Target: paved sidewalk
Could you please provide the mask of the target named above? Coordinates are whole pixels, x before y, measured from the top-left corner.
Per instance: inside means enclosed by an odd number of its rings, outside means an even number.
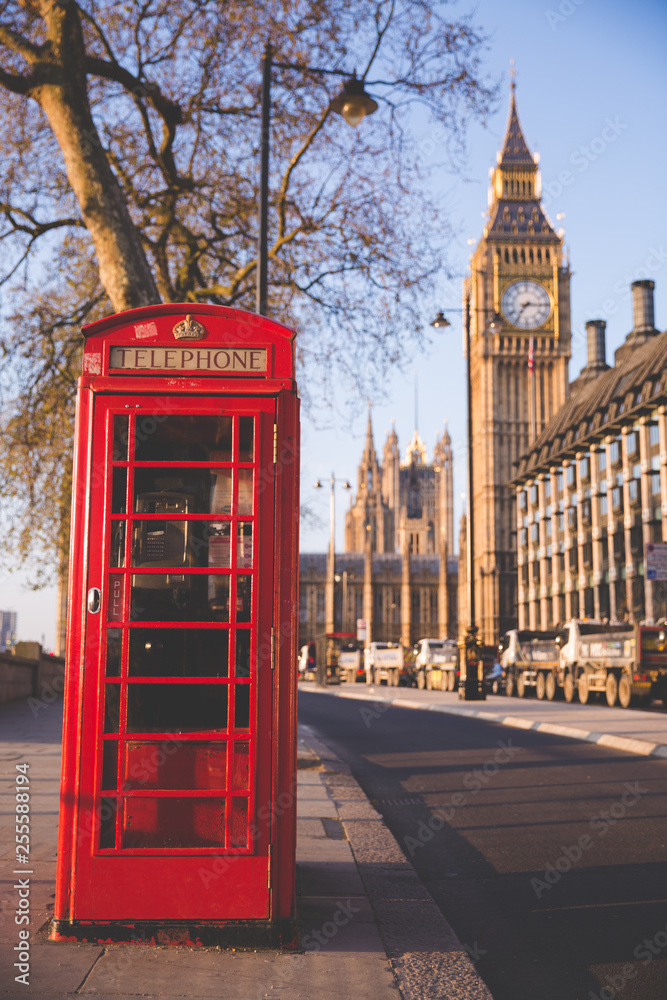
[[[300,733],[298,789],[297,907],[301,950],[296,952],[227,950],[203,948],[55,943],[46,940],[45,927],[53,911],[56,856],[62,703],[42,704],[35,715],[25,701],[0,707],[0,995],[15,1000],[33,995],[48,1000],[94,995],[105,1000],[205,998],[224,1000],[263,1000],[268,997],[296,1000],[396,1000],[493,1000],[467,954],[346,766],[307,729]],[[31,835],[30,864],[17,877],[14,822],[16,764],[29,763]],[[15,982],[19,925],[13,920],[19,904],[18,878],[30,878],[30,969],[28,985]]]
[[[613,708],[600,704],[581,705],[577,703],[568,704],[562,701],[537,701],[534,697],[520,698],[490,695],[482,702],[459,701],[458,693],[420,690],[409,688],[398,689],[381,686],[343,683],[339,686],[330,686],[324,689],[311,684],[306,685],[307,689],[323,694],[366,701],[385,702],[393,706],[467,716],[522,729],[529,729],[586,741],[633,753],[667,758],[667,711],[658,708],[646,710]]]

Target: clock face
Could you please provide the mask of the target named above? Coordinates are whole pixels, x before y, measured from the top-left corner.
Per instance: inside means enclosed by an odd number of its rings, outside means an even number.
[[[523,280],[511,284],[504,292],[501,300],[502,312],[511,324],[522,329],[533,329],[542,325],[550,315],[551,309],[551,301],[548,293],[542,285],[536,282],[528,280]]]

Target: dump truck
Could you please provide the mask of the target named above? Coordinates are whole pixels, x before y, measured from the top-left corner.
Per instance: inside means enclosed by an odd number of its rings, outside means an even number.
[[[341,650],[338,657],[338,663],[340,678],[350,683],[354,683],[358,681],[365,682],[366,676],[363,664],[361,650]]]
[[[576,696],[583,705],[594,695],[604,692],[608,706],[618,705],[625,708],[631,705],[648,706],[654,697],[663,698],[667,693],[667,626],[624,623],[615,624],[574,620],[568,624],[566,641],[562,642],[560,651],[559,678],[566,701],[573,701]]]
[[[417,688],[455,691],[458,681],[458,650],[457,643],[450,639],[437,639],[425,638],[418,641],[415,647],[415,663]]]
[[[507,695],[525,696],[534,690],[538,699],[554,700],[558,690],[558,673],[560,650],[559,638],[562,634],[562,630],[543,631],[512,629],[505,634],[499,646],[500,660]]]
[[[401,675],[404,669],[404,653],[403,646],[395,643],[377,642],[372,642],[364,651],[364,665],[367,683],[380,684],[383,679],[390,686],[398,686]]]
[[[667,628],[666,624],[650,625],[573,619],[557,632],[532,632],[516,629],[506,634],[500,659],[506,674],[507,693],[523,697],[534,688],[538,698],[552,699],[561,693],[568,703],[577,699],[583,704],[604,693],[608,705],[626,707],[633,705],[646,706],[655,698],[667,699]]]

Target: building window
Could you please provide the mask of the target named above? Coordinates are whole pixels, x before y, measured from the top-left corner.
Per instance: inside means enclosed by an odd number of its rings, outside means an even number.
[[[610,459],[612,464],[618,464],[621,458],[620,442],[617,440],[611,441],[610,450]]]
[[[637,451],[638,445],[637,436],[636,432],[632,432],[626,436],[626,443],[627,453],[629,456],[634,455]]]
[[[557,491],[559,496],[562,496],[563,492],[564,483],[563,472],[559,471],[557,474]]]
[[[637,480],[631,480],[629,483],[629,496],[630,502],[634,504],[638,501],[639,493]]]
[[[527,501],[526,493],[523,489],[518,495],[518,506],[520,510],[525,510]]]
[[[319,624],[325,621],[325,596],[324,589],[318,588],[316,595],[316,620]]]
[[[579,468],[580,475],[583,480],[586,480],[590,478],[590,461],[588,457],[580,459]]]
[[[612,509],[616,510],[620,509],[622,500],[622,492],[620,487],[614,487],[611,492],[612,494]]]
[[[568,486],[570,487],[574,484],[575,478],[575,470],[573,465],[568,465],[566,471],[566,481]]]
[[[544,486],[545,500],[549,500],[551,496],[551,478],[549,477],[544,480]]]
[[[531,505],[536,505],[538,501],[538,489],[536,485],[532,485],[530,488],[530,501]]]
[[[659,445],[659,428],[658,424],[649,424],[649,444],[652,448]]]
[[[601,517],[605,517],[607,515],[608,507],[608,500],[606,495],[604,495],[599,497],[600,509],[600,513]]]
[[[606,450],[601,450],[597,452],[598,471],[601,473],[606,469]]]

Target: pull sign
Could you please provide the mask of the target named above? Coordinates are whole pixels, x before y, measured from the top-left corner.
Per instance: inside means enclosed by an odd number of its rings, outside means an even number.
[[[99,614],[101,607],[101,592],[99,588],[94,587],[89,589],[87,597],[87,603],[88,611],[93,614]]]

